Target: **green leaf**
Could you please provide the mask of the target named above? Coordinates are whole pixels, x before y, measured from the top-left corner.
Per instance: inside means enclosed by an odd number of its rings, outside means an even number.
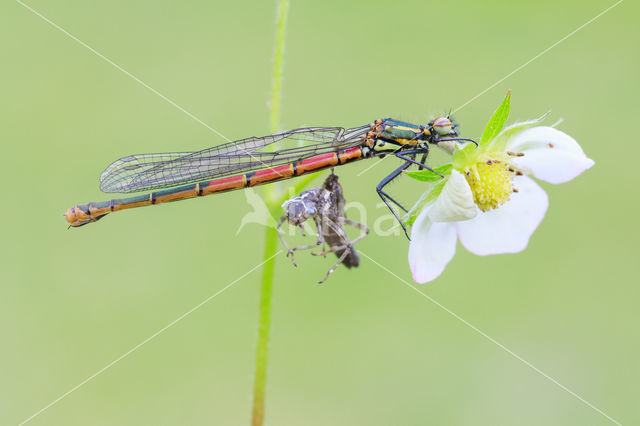
[[[424,170],[414,171],[405,172],[406,175],[410,177],[419,181],[428,182],[432,182],[441,180],[443,175],[445,176],[450,174],[453,167],[452,163],[448,163],[438,167],[434,168],[433,171],[425,169]]]
[[[509,115],[510,109],[511,90],[508,90],[507,94],[498,109],[496,110],[487,124],[482,134],[480,144],[482,145],[487,143],[493,139],[502,129]]]

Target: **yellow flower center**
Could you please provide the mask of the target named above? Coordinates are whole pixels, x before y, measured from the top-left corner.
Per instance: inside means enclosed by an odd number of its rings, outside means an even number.
[[[480,210],[487,211],[494,209],[508,201],[511,195],[514,191],[513,184],[513,176],[517,172],[504,161],[492,160],[490,159],[485,162],[480,162],[475,164],[465,171],[465,176],[472,192],[474,201]]]

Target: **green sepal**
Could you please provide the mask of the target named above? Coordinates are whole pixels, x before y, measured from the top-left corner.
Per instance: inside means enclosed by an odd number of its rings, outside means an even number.
[[[505,128],[490,142],[488,150],[496,152],[504,151],[506,149],[506,145],[509,139],[515,134],[540,124],[546,119],[550,112],[548,112],[535,119],[521,122],[517,122]]]
[[[411,216],[410,216],[407,220],[403,222],[405,226],[409,226],[413,225],[413,224],[417,218],[418,215],[416,214]]]
[[[408,176],[419,181],[426,182],[431,182],[438,181],[442,179],[441,175],[445,176],[450,174],[454,164],[448,163],[441,166],[434,168],[433,171],[427,169],[416,171],[405,171],[404,173]]]
[[[456,150],[452,157],[452,161],[453,165],[456,170],[462,170],[468,164],[474,161],[470,160],[476,156],[481,148],[474,145],[470,143],[466,145],[461,148]]]
[[[434,201],[438,197],[442,191],[446,183],[446,179],[441,179],[437,184],[433,185],[431,189],[425,192],[418,201],[402,219],[403,223],[407,226],[412,225],[415,221],[417,217],[427,205]]]
[[[511,91],[508,90],[507,94],[501,104],[494,113],[487,124],[481,136],[480,145],[486,144],[494,138],[502,129],[509,115],[510,107]]]

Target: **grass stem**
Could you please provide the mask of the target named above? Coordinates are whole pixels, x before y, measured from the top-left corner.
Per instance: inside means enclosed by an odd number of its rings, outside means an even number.
[[[265,404],[271,312],[271,304],[275,273],[275,259],[271,259],[263,265],[260,295],[258,325],[258,332],[256,350],[253,396],[252,421],[252,426],[262,426],[265,418]],[[275,50],[272,75],[271,96],[269,104],[269,121],[270,133],[276,133],[279,127],[284,58],[285,34],[289,0],[278,0],[278,10],[277,14]],[[277,249],[278,239],[276,229],[266,226],[265,232],[263,260],[269,259]],[[264,191],[265,198],[271,212],[277,207],[275,200],[273,187],[267,186]]]

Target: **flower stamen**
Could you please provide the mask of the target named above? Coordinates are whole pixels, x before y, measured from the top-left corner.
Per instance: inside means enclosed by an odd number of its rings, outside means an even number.
[[[508,162],[504,162],[494,158],[490,158],[485,161],[474,164],[466,170],[465,177],[471,189],[474,201],[480,210],[487,211],[494,209],[508,201],[512,193],[517,192],[517,189],[513,188],[513,176],[523,174],[518,170],[514,169]]]

